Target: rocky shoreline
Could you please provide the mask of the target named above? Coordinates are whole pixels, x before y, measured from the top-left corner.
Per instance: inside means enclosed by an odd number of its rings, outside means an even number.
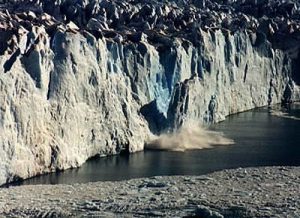
[[[151,138],[167,131],[173,131],[192,121],[204,124],[217,122],[225,119],[228,115],[259,107],[284,102],[296,101],[300,99],[299,55],[300,27],[300,5],[298,1],[256,0],[239,1],[149,0],[29,0],[0,0],[0,185],[46,173],[78,167],[91,157],[141,151]]]
[[[93,216],[100,217],[116,217],[120,216],[131,217],[147,216],[154,217],[166,216],[171,217],[243,217],[300,217],[300,200],[299,196],[300,184],[300,167],[261,167],[259,168],[243,168],[231,170],[226,170],[206,175],[196,176],[169,176],[145,178],[114,182],[100,182],[83,184],[61,185],[35,185],[4,188],[0,189],[0,217],[89,217]]]

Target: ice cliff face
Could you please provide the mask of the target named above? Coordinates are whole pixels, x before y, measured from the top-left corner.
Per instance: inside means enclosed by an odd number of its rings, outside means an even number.
[[[138,113],[140,105],[133,97],[130,79],[122,71],[119,55],[123,55],[122,46],[111,44],[111,50],[106,49],[109,43],[101,40],[97,41],[92,38],[88,39],[81,35],[63,32],[57,32],[54,37],[52,47],[46,37],[37,44],[30,54],[20,54],[9,71],[1,73],[1,148],[1,165],[4,171],[1,182],[13,175],[23,178],[44,172],[78,166],[88,158],[97,154],[114,154],[126,149],[131,152],[143,149],[143,144],[148,132],[147,126],[143,118]],[[5,63],[9,60],[10,56],[3,55],[0,62]]]
[[[143,150],[144,142],[153,134],[157,134],[167,129],[174,129],[190,120],[208,123],[223,120],[227,115],[262,106],[279,103],[288,95],[291,88],[293,100],[299,100],[298,86],[293,81],[296,77],[298,48],[278,48],[259,32],[254,32],[244,28],[233,31],[222,28],[210,28],[201,25],[197,30],[196,40],[189,40],[179,35],[170,37],[150,29],[127,34],[128,40],[121,34],[117,34],[112,30],[105,30],[106,21],[102,23],[93,18],[86,22],[87,29],[77,19],[80,15],[75,16],[73,22],[58,22],[57,7],[52,17],[48,14],[40,12],[18,13],[14,14],[8,10],[0,12],[1,43],[0,70],[0,184],[12,181],[19,178],[26,178],[43,173],[79,166],[90,157],[97,155],[104,155]],[[162,13],[171,13],[169,8]],[[34,8],[42,8],[33,4]],[[64,10],[65,5],[59,9]]]

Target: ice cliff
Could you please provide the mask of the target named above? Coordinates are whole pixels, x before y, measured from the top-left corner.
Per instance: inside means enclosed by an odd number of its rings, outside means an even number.
[[[300,15],[298,3],[281,1],[243,1],[239,2],[205,1],[117,1],[103,0],[85,1],[81,0],[49,1],[2,1],[0,3],[0,184],[49,172],[79,166],[90,157],[97,155],[105,155],[142,150],[145,142],[151,134],[158,134],[164,130],[177,128],[190,120],[206,123],[221,121],[228,115],[257,107],[274,104],[289,100],[299,100],[299,50],[300,30],[297,20]]]

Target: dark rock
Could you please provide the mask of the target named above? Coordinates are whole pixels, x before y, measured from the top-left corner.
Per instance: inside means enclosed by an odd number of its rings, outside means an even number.
[[[158,182],[153,181],[149,182],[145,184],[144,183],[144,187],[151,188],[163,188],[167,187],[167,184],[159,182]]]
[[[209,208],[204,206],[198,206],[196,210],[194,211],[194,215],[193,215],[194,217],[209,218],[223,218],[223,214],[222,216],[220,213],[213,211]]]

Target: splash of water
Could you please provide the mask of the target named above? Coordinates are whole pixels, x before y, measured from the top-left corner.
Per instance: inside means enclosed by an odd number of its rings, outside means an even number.
[[[151,139],[146,143],[145,148],[152,150],[161,150],[182,151],[196,149],[210,148],[214,146],[223,145],[229,145],[234,144],[234,141],[225,137],[223,133],[214,131],[208,130],[196,124],[186,124],[179,129],[179,130],[172,133],[168,133],[162,134]]]

